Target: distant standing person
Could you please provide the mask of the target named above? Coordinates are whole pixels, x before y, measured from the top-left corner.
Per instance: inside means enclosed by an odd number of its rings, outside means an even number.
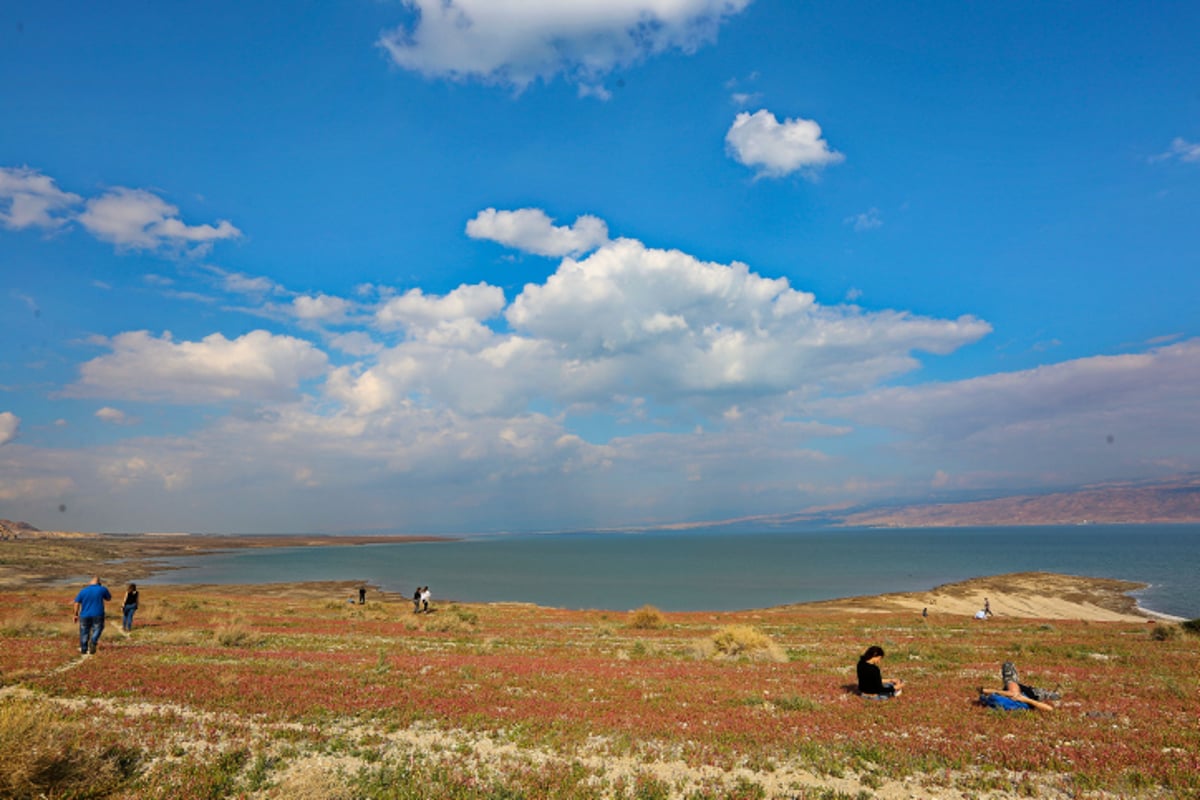
[[[134,614],[138,608],[139,604],[139,593],[135,583],[130,583],[125,594],[122,605],[123,620],[122,625],[122,629],[127,632],[131,631],[133,622]]]
[[[418,586],[415,590],[412,598],[414,607],[413,613],[419,613],[421,609],[422,591],[422,587]]]
[[[899,680],[883,681],[879,664],[885,653],[882,647],[872,644],[863,654],[858,661],[856,669],[860,694],[887,698],[900,696],[903,682]]]
[[[430,608],[431,593],[428,586],[423,588],[421,595],[421,601],[422,611],[429,614]]]
[[[79,591],[74,601],[74,618],[79,624],[81,654],[94,654],[104,626],[105,616],[104,602],[112,599],[110,592],[103,584],[99,576],[94,576],[89,584]]]
[[[989,599],[985,597],[983,611],[987,617],[992,617],[992,612],[990,607],[990,603]]]
[[[366,591],[367,591],[365,587],[359,587],[358,592],[358,604],[365,604],[366,598]]]

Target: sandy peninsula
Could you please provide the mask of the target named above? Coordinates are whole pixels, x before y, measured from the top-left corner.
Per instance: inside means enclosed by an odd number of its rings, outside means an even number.
[[[1148,619],[1172,619],[1167,616],[1141,609],[1131,593],[1144,588],[1144,584],[1120,580],[1041,572],[1026,572],[983,577],[943,585],[924,592],[889,593],[876,596],[855,597],[806,604],[811,608],[840,613],[867,612],[883,613],[904,612],[972,617],[987,605],[994,619],[1002,617],[1059,620],[1082,620],[1100,622],[1144,622]]]

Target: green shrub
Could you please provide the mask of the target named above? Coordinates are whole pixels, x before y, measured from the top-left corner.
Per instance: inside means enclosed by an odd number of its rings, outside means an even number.
[[[1200,618],[1188,620],[1181,623],[1181,628],[1186,632],[1197,635],[1200,635]]]
[[[1150,637],[1156,641],[1167,641],[1179,637],[1180,627],[1172,624],[1156,623],[1150,631]]]

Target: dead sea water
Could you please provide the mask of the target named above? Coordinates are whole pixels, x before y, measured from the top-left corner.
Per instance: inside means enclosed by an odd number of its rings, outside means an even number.
[[[1087,526],[906,529],[830,529],[759,532],[713,531],[480,536],[445,542],[237,550],[163,560],[171,569],[138,582],[243,584],[318,581],[360,581],[408,596],[418,584],[431,586],[435,601],[493,602],[514,601],[557,607],[626,610],[650,604],[664,610],[736,610],[888,592],[926,590],[945,583],[1010,572],[1047,571],[1148,583],[1136,596],[1144,608],[1191,619],[1200,616],[1200,525]]]

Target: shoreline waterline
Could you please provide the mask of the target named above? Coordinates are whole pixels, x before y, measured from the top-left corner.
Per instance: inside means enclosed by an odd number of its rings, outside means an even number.
[[[1111,579],[1088,576],[1076,576],[1047,573],[1042,576],[1047,584],[1042,592],[1012,591],[991,591],[986,587],[1015,578],[1019,574],[1001,574],[977,577],[916,592],[830,598],[774,606],[731,609],[690,609],[676,613],[744,614],[749,613],[782,612],[805,608],[873,613],[906,612],[921,615],[922,606],[941,616],[971,617],[975,612],[966,610],[950,611],[937,607],[945,591],[964,591],[976,587],[979,594],[989,593],[993,605],[1003,608],[1018,598],[1023,606],[1033,605],[1037,611],[1017,613],[1007,609],[1002,615],[1011,619],[1055,619],[1100,622],[1123,621],[1146,623],[1155,622],[1181,623],[1188,618],[1159,612],[1142,606],[1130,593],[1138,589],[1117,593],[1103,588]],[[170,583],[171,589],[186,590],[256,591],[265,595],[342,598],[355,603],[358,588],[365,587],[374,596],[382,595],[390,601],[405,605],[411,600],[406,593],[382,588],[368,581],[352,580],[240,583]],[[1114,606],[1121,606],[1118,596],[1129,601],[1127,612],[1105,608],[1110,614],[1098,614],[1092,609],[1100,606],[1074,603],[1061,598],[1052,584],[1064,580],[1072,581],[1072,593],[1078,592],[1080,586],[1093,585],[1095,597],[1101,600],[1112,599]],[[509,606],[606,613],[627,613],[631,609],[617,608],[580,608],[564,609],[519,599],[480,601],[466,601],[453,597],[443,597],[440,602],[446,604]],[[911,600],[904,609],[894,602],[900,596]],[[138,585],[154,585],[152,575]]]
[[[410,594],[413,586],[432,585],[435,596],[466,602],[512,601],[557,608],[626,610],[649,604],[666,611],[726,611],[759,609],[853,597],[915,592],[984,576],[1044,572],[1128,581],[1129,609],[1139,606],[1144,614],[1188,618],[1200,616],[1200,589],[1191,577],[1200,573],[1200,526],[1139,526],[1135,528],[1059,528],[778,531],[743,533],[700,533],[518,535],[434,542],[340,546],[327,540],[319,547],[280,547],[212,551],[200,556],[155,558],[146,571],[157,581],[173,584],[252,584],[321,581],[362,581],[400,595]]]

